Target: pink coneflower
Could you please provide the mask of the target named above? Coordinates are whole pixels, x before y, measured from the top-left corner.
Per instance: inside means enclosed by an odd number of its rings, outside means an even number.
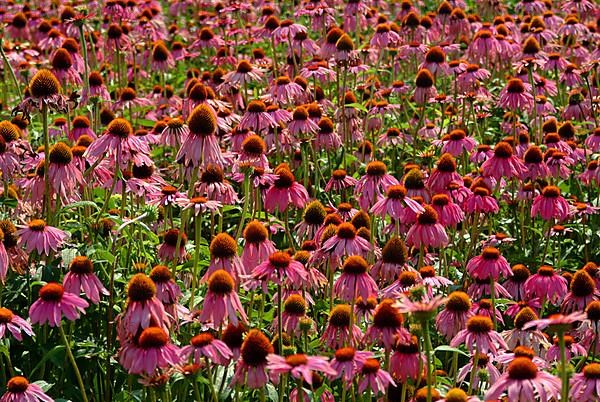
[[[76,256],[72,261],[69,267],[69,271],[65,276],[63,280],[63,287],[66,292],[77,295],[83,292],[90,301],[95,304],[98,304],[100,300],[100,295],[108,295],[108,292],[93,271],[94,269],[92,261],[88,258],[84,256]]]
[[[524,165],[519,158],[513,155],[513,151],[511,145],[502,141],[497,144],[494,148],[494,156],[483,163],[482,166],[483,175],[493,177],[499,180],[503,177],[509,178],[521,176],[526,170]]]
[[[377,161],[372,161],[368,163],[366,170],[366,174],[360,178],[356,184],[354,193],[358,198],[359,205],[363,210],[367,210],[377,202],[388,187],[399,184],[396,178],[387,173],[387,167],[383,162]]]
[[[299,106],[294,109],[292,116],[292,120],[288,124],[288,129],[290,133],[294,136],[299,138],[306,137],[317,132],[319,128],[318,124],[311,119],[309,119],[309,114],[305,106]]]
[[[128,300],[126,310],[117,318],[118,324],[119,338],[123,341],[138,334],[139,331],[152,326],[160,326],[166,330],[168,327],[169,319],[165,312],[163,305],[156,296],[156,286],[152,280],[144,274],[140,273],[133,276],[130,280],[127,289]]]
[[[225,165],[225,161],[221,152],[216,135],[217,125],[216,116],[213,109],[209,105],[202,103],[194,108],[188,118],[187,123],[189,129],[189,133],[184,139],[176,157],[177,163],[182,163],[186,166],[199,167],[204,167],[210,163],[214,164],[221,167]]]
[[[150,375],[154,374],[157,369],[165,368],[176,365],[180,362],[179,349],[171,343],[168,333],[163,329],[159,327],[148,327],[142,331],[138,338],[128,341],[123,341],[121,349],[119,352],[119,363],[131,374],[146,374]]]
[[[272,344],[266,336],[258,329],[252,329],[247,334],[242,344],[240,352],[241,356],[236,365],[234,374],[232,381],[232,385],[243,385],[253,389],[263,387],[268,381],[266,372],[267,362],[267,357],[275,352]]]
[[[569,400],[576,402],[583,402],[592,401],[600,399],[600,364],[596,363],[591,363],[586,365],[580,373],[575,373],[570,380]]]
[[[336,234],[330,238],[326,240],[322,247],[322,251],[326,253],[330,253],[332,257],[341,257],[348,255],[366,256],[371,249],[371,245],[368,240],[358,236],[356,228],[354,227],[352,223],[344,222],[337,227]]]
[[[303,332],[299,325],[302,320],[308,317],[306,315],[307,309],[307,302],[299,293],[292,293],[287,297],[283,303],[282,322],[282,331],[291,336],[298,336]],[[274,332],[277,332],[278,328],[278,320],[274,320],[272,327]]]
[[[446,300],[445,308],[437,316],[435,321],[437,330],[448,340],[451,340],[459,332],[465,329],[468,319],[474,315],[471,309],[471,301],[469,297],[466,293],[459,291],[453,291]]]
[[[166,261],[179,260],[177,261],[182,262],[186,259],[187,253],[185,250],[185,246],[187,242],[187,235],[184,233],[180,233],[180,229],[171,229],[164,233],[163,240],[158,249],[158,256],[161,260]]]
[[[239,123],[239,128],[249,129],[257,133],[267,131],[270,127],[277,127],[277,123],[267,111],[267,108],[264,102],[259,100],[250,101],[243,116]]]
[[[277,209],[281,212],[286,210],[290,203],[297,208],[303,208],[308,200],[309,198],[308,194],[305,188],[295,180],[295,176],[287,165],[282,165],[275,170],[275,173],[278,177],[266,193],[264,200],[264,205],[267,211],[273,212]]]
[[[166,146],[176,147],[178,148],[182,142],[186,139],[189,134],[189,128],[180,117],[174,117],[163,121],[157,122],[154,127],[153,130],[157,135],[159,143]]]
[[[168,267],[164,265],[155,265],[152,269],[149,275],[150,278],[156,286],[156,297],[166,306],[174,305],[182,295],[181,289],[179,287],[172,278],[171,273]]]
[[[152,165],[152,161],[148,156],[150,152],[148,145],[138,137],[133,135],[133,130],[131,125],[127,120],[120,118],[116,118],[110,122],[104,134],[90,144],[84,154],[84,158],[90,158],[93,162],[100,158],[112,157],[122,170],[126,169],[130,161],[137,165]]]
[[[560,189],[555,186],[547,186],[542,190],[541,194],[535,197],[531,209],[531,216],[534,217],[539,214],[543,220],[548,220],[557,219],[559,222],[567,218],[569,214],[569,205],[565,199],[560,194]]]
[[[459,157],[461,155],[465,152],[469,153],[477,146],[477,142],[472,138],[467,136],[465,131],[461,129],[455,129],[450,132],[447,139],[442,141],[442,153],[448,153],[455,157]]]
[[[451,182],[455,182],[461,185],[463,184],[463,179],[456,171],[456,162],[453,156],[448,153],[444,153],[437,162],[437,168],[433,170],[427,181],[427,187],[434,193],[443,193]]]
[[[468,48],[467,53],[472,56],[476,61],[480,62],[484,61],[488,63],[495,58],[498,51],[498,42],[492,34],[491,30],[483,28],[476,32],[473,39]],[[464,13],[464,11],[461,16],[466,20]]]
[[[580,310],[584,310],[587,305],[591,302],[600,299],[600,292],[596,287],[594,280],[586,270],[580,269],[574,275],[569,284],[570,290],[565,297],[561,305],[561,311],[568,313]]]
[[[499,206],[495,198],[491,196],[488,188],[482,186],[478,186],[473,189],[471,193],[466,200],[465,209],[467,213],[482,213],[486,214],[493,213],[497,213],[499,210]]]
[[[4,339],[9,332],[16,340],[21,341],[23,340],[23,333],[27,334],[29,337],[34,335],[31,325],[27,321],[20,317],[16,315],[9,309],[4,307],[0,307],[0,340]]]
[[[468,350],[472,352],[485,353],[489,351],[495,355],[499,353],[499,348],[508,349],[507,345],[499,333],[493,330],[493,322],[488,316],[473,316],[467,320],[466,328],[458,332],[456,336],[451,340],[450,345],[456,347],[464,343]]]
[[[419,273],[422,279],[422,283],[427,287],[427,297],[431,299],[433,297],[433,293],[435,289],[440,289],[444,288],[453,284],[453,282],[445,277],[437,274],[435,268],[432,266],[427,265],[419,268]]]
[[[337,372],[330,378],[335,379],[342,378],[345,387],[348,388],[351,386],[353,378],[355,378],[366,360],[372,356],[372,352],[356,350],[351,347],[343,347],[335,351],[334,357],[331,361],[331,367]]]
[[[495,382],[485,394],[485,400],[500,400],[503,394],[509,395],[511,401],[520,402],[528,402],[536,399],[536,395],[544,395],[548,398],[553,398],[558,400],[561,390],[561,383],[560,379],[548,373],[539,370],[533,361],[527,357],[516,357],[509,365],[506,372]]]
[[[379,361],[374,358],[366,359],[361,368],[359,377],[358,390],[361,393],[365,391],[368,387],[376,396],[380,393],[386,393],[388,385],[396,386],[390,374],[386,371],[381,369]]]
[[[214,337],[210,332],[205,332],[195,336],[190,340],[190,344],[181,348],[180,353],[181,358],[186,361],[191,357],[195,364],[203,364],[206,357],[210,362],[222,365],[227,365],[233,356],[232,352],[224,342]]]
[[[73,59],[68,51],[63,48],[57,48],[51,58],[52,71],[57,78],[64,84],[81,85],[82,81],[80,74],[74,67]]]
[[[471,258],[467,264],[466,269],[470,275],[476,278],[487,278],[492,277],[495,281],[502,276],[509,277],[512,275],[512,271],[505,257],[503,257],[498,249],[494,247],[487,247],[482,251],[481,255]]]
[[[264,225],[258,221],[255,220],[248,223],[244,229],[243,234],[245,243],[241,258],[245,272],[250,272],[259,264],[267,260],[270,255],[277,251],[273,242],[268,237],[268,231]]]
[[[431,206],[426,205],[423,212],[417,215],[417,221],[409,230],[406,236],[406,241],[408,245],[418,247],[441,247],[448,244],[449,239],[443,226],[438,221],[438,214]]]
[[[381,23],[383,24],[378,24],[372,37],[370,41],[371,47],[378,49],[384,49],[390,47],[395,47],[398,43],[400,41],[400,37],[397,33],[390,29],[390,25],[386,23]]]
[[[529,112],[534,106],[534,99],[531,93],[530,85],[522,81],[518,78],[511,78],[506,85],[500,92],[498,103],[498,106],[502,108],[514,111],[524,110]]]
[[[345,189],[350,188],[356,185],[358,181],[351,176],[347,175],[347,172],[344,170],[338,169],[340,170],[334,170],[331,177],[327,183],[324,189],[327,192],[332,191],[336,192],[340,192]]]
[[[399,341],[394,345],[394,351],[391,356],[389,370],[393,377],[402,381],[406,381],[409,379],[415,380],[419,378],[426,363],[425,356],[420,352],[418,340],[415,336],[411,336],[409,342]]]
[[[567,280],[562,276],[555,272],[553,268],[549,266],[541,266],[536,273],[527,279],[524,285],[524,289],[528,296],[533,298],[537,297],[544,301],[547,301],[554,305],[556,305],[562,301],[567,292]]]
[[[202,305],[202,311],[199,317],[199,320],[210,325],[214,328],[219,328],[227,318],[231,324],[236,325],[241,321],[247,324],[247,317],[242,306],[234,287],[235,283],[231,275],[225,270],[219,269],[212,273],[208,279],[208,290]]]
[[[353,301],[359,296],[364,299],[377,294],[378,289],[375,282],[368,273],[369,265],[360,255],[350,255],[345,261],[342,267],[342,274],[339,276],[334,285],[334,292],[339,298],[345,301]],[[357,239],[363,239],[359,237]],[[338,231],[339,234],[339,226]]]
[[[445,397],[439,400],[439,402],[480,402],[480,399],[476,396],[469,396],[466,392],[459,388],[452,388],[446,393]],[[493,381],[490,377],[490,382],[494,383]]]
[[[267,357],[267,367],[271,374],[271,377],[274,382],[279,382],[279,377],[283,374],[291,374],[292,378],[302,379],[310,385],[312,385],[312,372],[315,371],[321,372],[329,376],[333,376],[337,373],[330,365],[326,358],[321,356],[310,356],[303,354],[295,354],[285,357],[270,353]]]
[[[454,204],[448,195],[444,194],[437,194],[433,196],[431,203],[432,208],[437,212],[440,224],[446,227],[454,227],[465,219],[464,213],[458,204]]]
[[[346,345],[353,346],[358,346],[362,340],[363,334],[360,327],[351,322],[351,306],[345,304],[341,304],[334,307],[331,312],[329,318],[328,323],[322,335],[321,340],[327,347],[333,349],[342,347]]]
[[[226,233],[218,233],[213,239],[210,244],[210,263],[208,269],[200,281],[205,282],[209,279],[211,274],[220,269],[227,271],[232,277],[237,284],[239,284],[242,278],[250,272],[246,268],[238,255],[238,250],[237,242],[231,236]]]
[[[365,334],[365,340],[372,343],[384,346],[386,350],[391,350],[394,343],[400,340],[403,342],[410,342],[410,334],[403,326],[404,321],[402,315],[398,309],[394,306],[395,302],[391,299],[383,299],[374,311],[372,324],[368,328]]]
[[[268,259],[257,266],[252,271],[252,277],[261,281],[271,281],[277,284],[281,284],[285,282],[293,285],[294,287],[299,288],[307,278],[308,275],[302,263],[291,259],[290,255],[287,253],[278,251],[270,255]]]
[[[56,252],[64,243],[68,236],[68,234],[57,228],[48,226],[44,220],[40,219],[35,219],[30,221],[27,226],[23,227],[16,232],[19,237],[19,245],[23,246],[28,253],[35,251],[40,255],[50,256],[51,251]]]
[[[151,60],[150,64],[152,69],[156,71],[160,71],[164,72],[175,66],[175,61],[171,53],[168,49],[163,41],[159,40],[154,43],[152,49],[151,56]]]
[[[196,184],[196,191],[201,194],[205,195],[208,199],[213,200],[226,205],[233,205],[239,201],[237,193],[229,181],[225,179],[223,168],[210,162],[204,169],[200,175],[200,179]]]
[[[0,398],[0,402],[35,402],[39,401],[48,402],[52,402],[55,400],[44,393],[42,389],[39,385],[30,383],[25,377],[19,376],[13,376],[8,382],[6,386],[7,390],[5,394]]]
[[[322,117],[318,123],[319,130],[318,130],[314,143],[315,149],[324,149],[328,151],[335,149],[337,149],[342,145],[342,141],[339,134],[335,130],[334,124],[332,120],[327,117]]]
[[[58,142],[50,149],[49,156],[49,161],[48,176],[51,186],[63,202],[67,203],[75,197],[78,197],[78,193],[75,190],[80,186],[84,185],[85,181],[82,173],[73,161],[73,155],[69,146],[62,142]]]
[[[412,212],[416,214],[424,212],[424,208],[420,204],[408,197],[406,188],[401,184],[389,186],[386,191],[386,197],[379,200],[372,206],[370,212],[385,218],[387,214],[395,220],[403,220],[405,209],[408,208],[412,210]]]
[[[84,87],[82,91],[82,95],[81,102],[84,104],[88,104],[91,99],[96,99],[100,101],[110,101],[110,95],[106,86],[103,78],[101,74],[96,71],[91,71],[87,79],[89,85]]]
[[[542,152],[538,146],[532,145],[525,151],[523,157],[525,164],[526,170],[521,173],[521,179],[526,180],[533,180],[542,179],[550,176],[550,171],[544,160]]]
[[[85,314],[85,310],[89,305],[85,300],[73,294],[66,292],[61,284],[53,283],[48,283],[39,290],[39,299],[33,303],[29,310],[29,315],[32,323],[42,325],[47,323],[52,327],[60,326],[63,315],[69,320],[73,321],[79,318],[81,313]]]
[[[597,152],[600,151],[600,128],[595,128],[589,135],[586,139],[585,142],[585,146],[593,152]]]
[[[581,356],[586,356],[588,353],[587,349],[573,338],[572,336],[568,335],[563,335],[565,344],[565,352],[567,361],[571,361],[571,359]],[[560,354],[559,339],[555,336],[553,344],[547,351],[545,357],[546,361],[555,362],[560,359]]]
[[[437,91],[434,85],[434,78],[430,71],[422,67],[417,74],[415,80],[415,87],[416,85],[414,96],[416,104],[422,105],[426,104],[429,100],[437,95]]]
[[[521,264],[515,264],[511,268],[513,274],[502,284],[505,288],[515,300],[523,300],[526,294],[525,287],[526,282],[531,276],[531,272],[525,265]]]
[[[398,237],[392,237],[382,249],[381,258],[377,260],[370,270],[370,275],[381,283],[389,283],[398,277],[401,271],[408,269],[407,266],[407,262],[408,258],[407,251],[404,241]]]
[[[239,61],[235,71],[227,72],[222,78],[224,84],[231,85],[237,85],[241,87],[245,86],[249,83],[255,81],[260,81],[264,75],[260,69],[256,68],[246,60]]]
[[[303,88],[298,84],[290,80],[289,76],[280,76],[274,81],[270,87],[269,91],[270,99],[282,105],[293,105],[304,93]]]

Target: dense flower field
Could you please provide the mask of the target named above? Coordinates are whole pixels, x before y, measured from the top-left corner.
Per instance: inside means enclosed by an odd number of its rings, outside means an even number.
[[[0,121],[0,402],[71,401],[334,401],[351,402],[600,401],[600,54],[600,6],[592,0],[480,0],[476,1],[380,0],[183,0],[1,1]]]

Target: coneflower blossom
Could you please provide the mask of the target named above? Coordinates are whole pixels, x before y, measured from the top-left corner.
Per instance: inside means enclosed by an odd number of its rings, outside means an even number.
[[[564,221],[569,215],[569,205],[565,199],[561,195],[560,189],[555,186],[546,186],[539,195],[535,197],[531,209],[531,216],[534,217],[539,214],[543,220],[551,220],[555,219],[558,221]]]
[[[360,255],[350,255],[344,262],[342,266],[342,273],[338,278],[334,284],[334,292],[341,300],[348,301],[354,301],[359,295],[363,300],[367,299],[371,296],[376,295],[378,290],[377,286],[375,282],[368,273],[369,265]]]
[[[12,335],[16,340],[21,341],[23,340],[23,333],[29,336],[33,336],[34,334],[33,330],[30,324],[25,320],[19,316],[14,314],[10,309],[4,307],[0,307],[0,340],[4,339],[8,334]]]
[[[279,383],[279,377],[283,374],[290,374],[293,378],[300,379],[304,379],[309,385],[312,384],[312,372],[316,371],[331,376],[337,373],[330,365],[326,358],[321,356],[310,356],[303,354],[293,354],[286,357],[270,353],[267,357],[267,367],[271,374],[272,381]]]
[[[524,290],[530,299],[536,297],[555,305],[559,304],[567,293],[567,280],[556,272],[551,266],[541,266],[534,275],[530,276],[524,284]]]
[[[303,186],[295,180],[295,176],[287,166],[281,166],[276,169],[275,173],[278,177],[266,193],[264,201],[264,205],[268,212],[272,212],[277,209],[281,212],[286,210],[290,203],[297,208],[303,208],[308,200],[309,198],[308,194],[304,186]]]
[[[363,392],[368,388],[376,395],[386,392],[387,388],[390,384],[395,386],[395,384],[390,374],[386,371],[382,369],[378,360],[374,358],[367,358],[363,364],[360,371],[359,380],[358,391]]]
[[[191,357],[194,364],[202,364],[205,357],[214,364],[227,365],[233,355],[232,351],[229,348],[223,341],[214,338],[214,336],[209,332],[205,332],[195,336],[190,340],[190,344],[181,348],[180,353],[181,358],[187,361]]]
[[[159,327],[150,327],[143,330],[137,339],[125,342],[122,346],[119,352],[119,361],[124,368],[131,374],[144,374],[153,375],[156,369],[177,365],[180,361],[179,348],[171,343],[168,333],[163,329]]]
[[[368,162],[365,175],[359,179],[355,186],[354,193],[358,198],[358,204],[363,210],[367,210],[376,203],[390,186],[399,184],[397,179],[387,173],[387,167],[383,162],[377,161]]]
[[[351,347],[343,347],[336,350],[333,358],[330,363],[332,368],[337,372],[330,377],[333,379],[342,378],[344,382],[344,386],[348,388],[351,386],[353,378],[355,378],[363,364],[367,359],[372,357],[372,352],[357,350]]]
[[[403,326],[403,317],[399,310],[395,307],[393,299],[383,299],[376,308],[373,317],[373,322],[368,328],[365,334],[365,340],[375,344],[383,344],[386,350],[391,350],[394,343],[399,341],[406,342],[410,341],[410,334]]]
[[[225,165],[225,161],[221,152],[216,135],[217,125],[216,115],[213,109],[207,104],[201,104],[196,106],[189,116],[187,122],[189,133],[184,139],[176,157],[177,162],[194,168],[203,167],[210,163],[214,164],[221,167]]]
[[[488,278],[492,277],[495,281],[502,276],[505,277],[509,277],[512,275],[512,271],[505,257],[503,257],[498,249],[494,247],[486,247],[479,256],[476,256],[469,260],[466,267],[467,272],[472,276],[476,278]]]
[[[266,336],[258,329],[252,329],[247,334],[242,344],[240,352],[240,358],[236,365],[234,375],[232,379],[232,384],[237,385],[245,385],[253,389],[260,388],[264,386],[269,381],[266,373],[267,363],[267,357],[275,352],[272,344]]]
[[[351,326],[351,307],[345,303],[334,307],[331,312],[329,318],[328,323],[320,340],[328,347],[332,349],[339,348],[345,346],[358,346],[362,340],[363,334],[360,328],[352,322]]]
[[[262,281],[271,281],[278,284],[285,283],[289,283],[298,289],[308,277],[308,273],[301,263],[292,259],[286,252],[277,251],[271,254],[268,259],[257,266],[253,269],[251,274],[253,278]]]
[[[472,316],[467,321],[466,328],[458,332],[456,336],[451,340],[450,345],[456,347],[464,343],[467,348],[473,352],[486,353],[490,352],[496,356],[500,349],[509,349],[502,337],[497,332],[493,330],[493,322],[488,316]]]
[[[406,241],[408,245],[419,247],[441,247],[447,245],[449,241],[448,237],[444,228],[438,221],[438,216],[436,211],[430,206],[426,205],[424,210],[425,211],[417,215],[417,221],[409,230],[406,236]]]
[[[119,339],[123,342],[127,339],[134,336],[141,330],[154,326],[158,326],[167,329],[169,321],[162,303],[156,296],[156,286],[150,278],[142,273],[138,273],[130,279],[127,289],[128,302],[125,312],[117,319],[118,323]]]
[[[65,276],[63,280],[63,286],[65,291],[77,295],[83,292],[90,301],[95,304],[98,304],[100,300],[100,295],[107,295],[109,294],[100,281],[94,272],[93,262],[88,258],[84,256],[76,256],[69,265],[69,271]]]
[[[509,365],[506,371],[490,388],[485,395],[485,400],[496,400],[502,397],[503,394],[510,395],[511,401],[520,402],[528,402],[536,399],[536,395],[544,395],[550,398],[559,399],[561,384],[559,378],[543,371],[539,371],[537,367],[532,360],[526,357],[517,357]]]
[[[45,221],[41,219],[36,219],[29,222],[27,226],[22,228],[17,231],[17,235],[19,236],[19,244],[25,247],[28,254],[35,250],[40,255],[50,256],[51,252],[57,252],[59,248],[63,245],[68,236],[67,233],[57,228],[47,225]]]
[[[436,327],[445,338],[449,341],[461,331],[466,328],[467,320],[474,315],[471,309],[471,301],[468,295],[461,291],[453,291],[448,297],[445,304],[445,308],[438,314],[435,321]]]
[[[210,325],[214,328],[219,328],[227,318],[230,324],[237,325],[241,319],[246,324],[248,320],[234,287],[235,285],[233,278],[227,271],[220,269],[212,273],[208,279],[208,290],[202,305],[202,311],[199,316],[199,320]]]
[[[85,310],[89,305],[86,301],[74,294],[69,293],[65,291],[62,285],[51,282],[44,286],[39,291],[39,299],[32,304],[29,310],[29,315],[32,323],[42,325],[47,323],[52,327],[56,327],[60,325],[63,316],[69,320],[73,321],[79,318],[81,313],[85,314]]]
[[[35,402],[39,401],[46,402],[52,402],[55,400],[46,394],[39,385],[29,382],[25,377],[19,376],[15,376],[10,378],[6,386],[6,393],[0,397],[0,402]]]
[[[513,155],[512,147],[507,142],[499,142],[494,149],[494,155],[483,163],[482,166],[483,175],[493,177],[499,180],[503,177],[509,178],[516,177],[520,177],[526,170],[525,166],[520,159]]]

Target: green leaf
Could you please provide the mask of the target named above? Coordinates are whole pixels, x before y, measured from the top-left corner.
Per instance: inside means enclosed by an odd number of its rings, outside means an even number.
[[[439,352],[437,351],[446,352],[451,352],[460,354],[464,356],[469,357],[469,355],[465,352],[457,348],[451,347],[447,345],[441,345],[434,349],[434,353]]]
[[[347,107],[351,107],[364,112],[367,113],[368,113],[368,109],[363,105],[359,103],[349,103],[351,104],[346,104],[343,106]]]

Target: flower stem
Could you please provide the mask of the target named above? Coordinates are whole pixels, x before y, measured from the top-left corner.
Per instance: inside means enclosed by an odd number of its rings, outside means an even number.
[[[63,329],[62,325],[59,325],[58,327],[62,340],[65,345],[67,356],[74,370],[79,387],[81,392],[82,398],[84,402],[89,402],[85,391],[85,387],[79,370],[76,362],[71,350],[70,346]]]
[[[190,309],[194,308],[194,300],[198,274],[198,269],[200,253],[201,231],[202,216],[200,214],[194,218],[194,234],[195,238],[194,245],[194,254],[192,272],[190,303]]]
[[[209,386],[211,391],[214,402],[218,402],[219,400],[215,387],[214,382],[212,370],[210,362],[207,357],[206,359],[205,357],[207,368],[207,374],[209,382]]]
[[[427,366],[426,370],[427,382],[427,402],[432,402],[432,394],[433,374],[431,357],[432,347],[428,321],[423,319],[422,323],[422,327],[426,357]]]
[[[49,174],[49,162],[50,147],[48,131],[48,107],[45,103],[42,107],[42,118],[43,130],[44,150],[44,200],[43,209],[44,217],[50,225],[50,213],[51,209],[50,205],[51,199],[50,187]]]
[[[561,362],[560,369],[561,385],[562,383],[561,392],[561,401],[567,401],[568,399],[569,388],[567,368],[566,350],[564,334],[561,330],[557,335],[559,340],[560,356]]]

